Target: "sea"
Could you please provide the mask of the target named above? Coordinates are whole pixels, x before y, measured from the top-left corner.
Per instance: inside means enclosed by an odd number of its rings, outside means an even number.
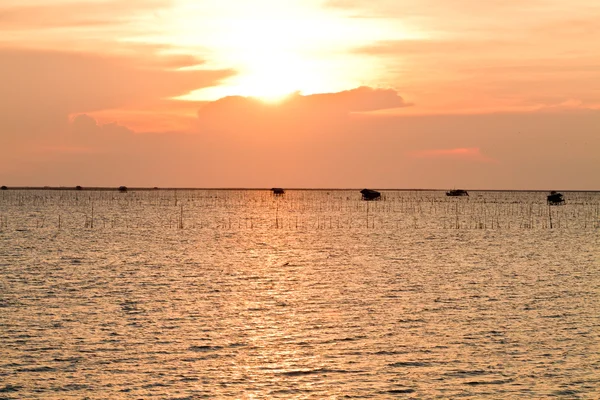
[[[565,205],[547,205],[548,192],[508,191],[469,191],[469,196],[450,197],[440,190],[381,190],[380,201],[363,201],[359,190],[287,190],[280,197],[267,190],[176,190],[164,189],[28,190],[0,190],[0,399],[600,399],[600,192],[563,192]]]

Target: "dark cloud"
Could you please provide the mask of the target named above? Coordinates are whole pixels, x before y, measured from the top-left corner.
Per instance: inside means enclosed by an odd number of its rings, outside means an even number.
[[[238,96],[228,97],[207,104],[199,110],[198,115],[201,129],[228,129],[238,131],[257,129],[263,130],[279,126],[283,128],[288,124],[294,121],[302,126],[311,126],[318,123],[321,127],[345,120],[351,113],[366,112],[410,106],[394,89],[377,89],[366,87],[360,87],[355,89],[334,93],[328,93],[308,95],[292,94],[281,102],[276,104],[265,102],[255,98]]]
[[[282,113],[291,112],[310,113],[314,112],[325,113],[336,113],[363,112],[404,107],[409,106],[394,89],[378,89],[363,86],[355,89],[334,93],[325,93],[309,95],[293,94],[275,105],[251,97],[231,96],[209,103],[198,112],[200,117],[211,113],[236,112],[250,108],[254,112],[273,112]]]
[[[303,108],[310,112],[316,111],[331,112],[363,112],[404,107],[409,106],[399,94],[394,89],[376,89],[368,87],[360,87],[356,89],[335,93],[316,94],[307,96],[296,96],[291,98],[290,101],[283,105],[292,108]]]

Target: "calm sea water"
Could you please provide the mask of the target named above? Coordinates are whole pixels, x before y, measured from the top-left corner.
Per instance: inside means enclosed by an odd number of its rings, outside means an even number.
[[[566,206],[547,207],[544,192],[472,192],[468,198],[447,198],[443,192],[385,191],[383,202],[362,202],[357,191],[290,191],[278,198],[265,191],[5,191],[0,191],[0,399],[209,399],[478,398],[530,398],[599,399],[600,391],[600,193],[566,192]]]

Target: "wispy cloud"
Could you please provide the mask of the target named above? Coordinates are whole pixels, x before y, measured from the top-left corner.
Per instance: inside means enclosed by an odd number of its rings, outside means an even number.
[[[125,1],[110,0],[104,1],[57,2],[42,5],[38,4],[29,4],[25,0],[18,5],[8,6],[0,6],[0,31],[17,30],[30,30],[63,29],[91,27],[95,28],[131,24],[135,19],[131,17],[138,13],[155,13],[173,4],[172,0],[131,0]]]
[[[476,162],[483,162],[487,163],[492,162],[497,162],[497,161],[483,154],[480,148],[473,147],[475,148],[463,148],[441,149],[431,149],[409,152],[409,156],[416,158],[435,158],[458,159]]]
[[[56,129],[66,122],[69,114],[87,112],[137,105],[150,104],[169,98],[185,94],[195,89],[216,85],[222,79],[234,73],[227,70],[179,70],[164,66],[164,58],[147,55],[139,59],[129,56],[119,56],[85,53],[0,48],[0,84],[3,94],[0,98],[0,126],[7,135],[20,129],[29,135],[38,130],[51,129],[51,121]]]

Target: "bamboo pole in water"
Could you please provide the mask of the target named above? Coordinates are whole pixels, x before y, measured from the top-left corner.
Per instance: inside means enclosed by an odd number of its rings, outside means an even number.
[[[279,229],[278,218],[279,202],[278,197],[276,200],[276,229]]]

